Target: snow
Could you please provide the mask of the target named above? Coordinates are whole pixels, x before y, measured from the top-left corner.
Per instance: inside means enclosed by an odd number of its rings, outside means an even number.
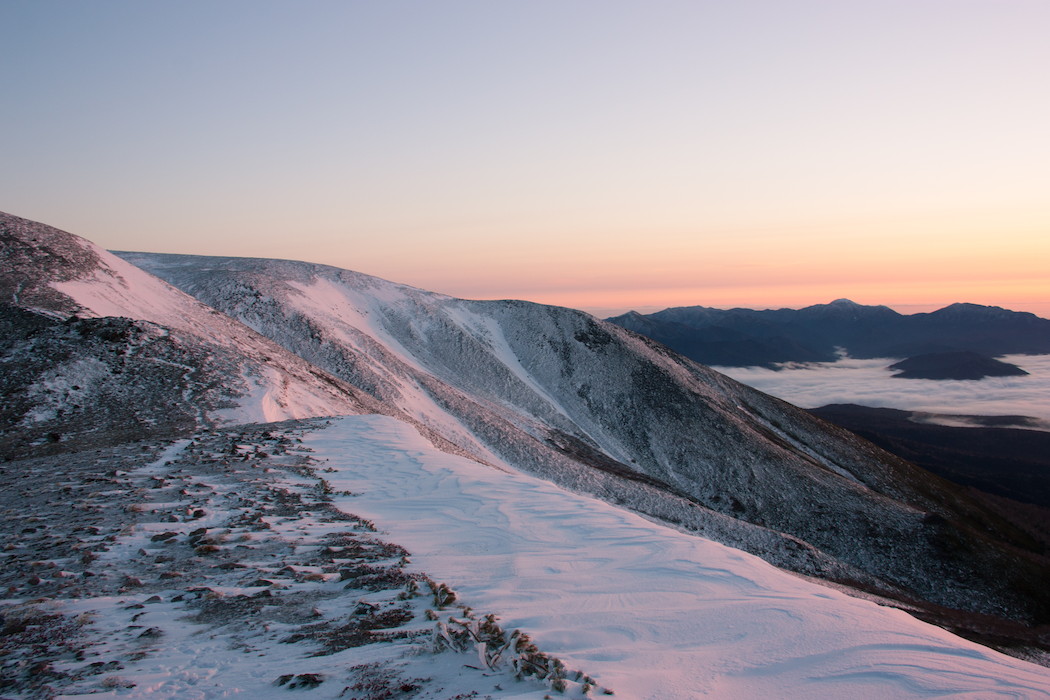
[[[522,364],[521,360],[511,346],[502,328],[496,319],[490,316],[474,313],[464,306],[446,306],[445,313],[468,333],[486,341],[494,358],[503,365],[530,390],[547,403],[551,409],[566,418],[570,418],[561,404]]]
[[[314,387],[296,382],[291,382],[277,368],[263,365],[251,373],[242,373],[243,383],[247,390],[246,396],[239,400],[237,406],[229,409],[222,409],[212,412],[220,421],[227,424],[276,422],[285,420],[323,416],[347,412],[347,407],[316,391]]]
[[[438,451],[408,424],[383,415],[225,428],[144,450],[136,442],[92,466],[100,457],[72,456],[63,482],[40,482],[41,496],[28,499],[36,533],[12,533],[13,550],[3,552],[10,575],[27,556],[42,582],[9,575],[1,612],[7,622],[61,616],[48,656],[60,697],[207,699],[236,696],[272,700],[289,696],[278,680],[312,674],[324,680],[308,694],[312,698],[389,697],[351,689],[353,685],[415,683],[417,700],[448,700],[455,697],[583,700],[579,682],[560,695],[536,679],[516,680],[506,663],[486,670],[475,649],[434,653],[441,630],[475,610],[475,620],[494,613],[502,630],[527,633],[540,648],[628,700],[795,698],[1050,697],[1050,671],[978,646],[908,616],[786,574],[750,555],[656,523],[605,502],[569,492],[501,465],[494,468]],[[413,616],[400,629],[415,635],[319,650],[327,634],[354,620],[361,603],[379,610],[411,609]],[[447,583],[458,595],[455,606],[437,610],[435,622],[424,613],[437,604],[428,594],[406,596],[408,580]],[[404,573],[402,580],[377,589],[357,584],[352,568],[363,563]],[[43,538],[74,547],[32,554]],[[32,661],[44,652],[24,643],[20,658]],[[352,558],[379,543],[371,557]]]
[[[449,437],[457,444],[470,444],[473,453],[484,459],[494,458],[458,420],[440,407],[433,398],[413,377],[428,374],[427,370],[405,346],[388,332],[380,320],[389,309],[405,304],[411,289],[391,283],[376,281],[364,292],[353,286],[319,276],[307,284],[290,280],[287,285],[297,292],[289,295],[287,301],[291,308],[318,322],[332,339],[366,357],[376,348],[381,348],[385,356],[382,362],[371,362],[371,367],[399,391],[398,409]],[[404,368],[411,368],[412,372],[405,372]]]
[[[333,508],[311,453],[298,444],[304,430],[318,429],[322,421],[245,426],[196,434],[193,438],[141,450],[116,448],[105,462],[121,465],[103,477],[88,463],[75,464],[66,487],[90,500],[88,516],[70,518],[54,484],[43,484],[44,495],[31,500],[33,532],[8,533],[11,546],[3,550],[6,599],[1,599],[0,674],[6,697],[59,697],[207,699],[237,696],[263,700],[282,697],[307,675],[312,699],[409,697],[399,689],[412,684],[416,700],[493,697],[542,700],[552,689],[536,677],[517,679],[509,662],[479,668],[485,649],[448,650],[436,644],[435,625],[444,625],[446,639],[456,642],[458,620],[482,620],[458,604],[438,608],[423,572],[406,573],[408,552],[380,537],[368,522]],[[73,556],[35,560],[27,567],[40,574],[29,583],[17,564],[31,556],[35,541],[45,538],[71,544]],[[583,685],[572,676],[562,697],[579,700]]]
[[[570,493],[527,475],[505,472],[436,451],[409,426],[384,416],[359,416],[340,419],[305,440],[334,472],[325,476],[334,488],[358,494],[335,499],[337,505],[372,520],[413,555],[413,563],[448,584],[472,604],[500,614],[504,628],[522,628],[547,651],[591,675],[622,698],[652,699],[790,697],[824,698],[1007,697],[1050,697],[1050,670],[1000,654],[916,620],[902,612],[857,599],[792,576],[742,552],[662,526],[598,500]]]
[[[308,285],[290,280],[287,285],[300,293],[289,297],[290,305],[306,315],[325,320],[325,326],[337,332],[344,341],[354,346],[359,344],[350,330],[366,333],[392,352],[402,362],[418,370],[425,371],[410,352],[376,320],[386,310],[406,303],[408,289],[392,283],[386,283],[369,287],[366,294],[352,286],[319,276]]]
[[[82,242],[103,260],[104,267],[95,268],[90,276],[62,282],[53,282],[51,286],[57,291],[69,296],[98,317],[121,316],[147,320],[170,327],[183,328],[187,326],[187,313],[204,307],[190,297],[176,290],[158,278],[87,242]]]
[[[68,296],[82,307],[81,315],[126,317],[150,322],[181,332],[222,352],[230,352],[241,356],[241,372],[247,391],[235,408],[216,411],[214,417],[222,421],[244,422],[257,421],[274,421],[361,412],[361,406],[354,399],[313,375],[307,363],[240,323],[216,311],[151,274],[87,241],[77,238],[76,243],[96,256],[100,263],[75,279],[50,283],[53,289]]]

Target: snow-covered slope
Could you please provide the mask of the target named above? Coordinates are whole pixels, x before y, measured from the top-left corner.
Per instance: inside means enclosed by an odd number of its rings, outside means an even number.
[[[989,650],[893,610],[801,580],[742,552],[662,526],[603,502],[573,494],[526,475],[504,473],[435,451],[407,426],[384,416],[347,417],[309,435],[305,441],[325,463],[333,488],[356,494],[335,498],[335,503],[369,519],[412,552],[414,563],[449,584],[473,604],[501,613],[503,627],[525,629],[544,649],[614,690],[616,697],[653,700],[787,698],[1050,697],[1050,671]]]
[[[375,411],[376,402],[364,393],[332,377],[250,329],[123,260],[72,234],[6,214],[0,214],[0,257],[5,271],[0,280],[0,302],[3,306],[5,394],[19,398],[19,415],[4,414],[5,421],[29,430],[35,439],[45,432],[58,442],[88,423],[121,423],[131,433],[136,423],[147,431],[157,422],[167,429],[187,423],[271,420]],[[178,412],[183,416],[173,424],[168,414]],[[124,409],[140,407],[138,416]],[[161,395],[165,401],[151,405]]]
[[[996,653],[892,610],[804,581],[753,557],[520,473],[495,469],[437,450],[409,425],[385,416],[351,416],[209,430],[174,441],[130,444],[8,464],[0,472],[0,507],[21,517],[1,517],[0,682],[5,698],[198,698],[414,700],[583,700],[606,697],[634,700],[781,698],[1050,698],[1050,670]]]
[[[1041,582],[1049,574],[1045,561],[1023,549],[1024,539],[952,486],[786,404],[748,388],[631,333],[577,311],[514,301],[480,302],[454,299],[337,268],[286,261],[120,253],[124,257],[279,342],[291,351],[368,392],[480,461],[512,466],[761,555],[779,565],[818,576],[860,584],[900,598],[916,597],[944,605],[1031,620],[1050,620]]]

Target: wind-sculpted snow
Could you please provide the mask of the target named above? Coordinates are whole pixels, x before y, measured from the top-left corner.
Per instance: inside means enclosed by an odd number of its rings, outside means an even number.
[[[336,505],[366,516],[413,553],[414,562],[485,608],[500,611],[503,626],[524,629],[546,649],[576,667],[585,668],[620,697],[657,700],[683,700],[697,698],[791,698],[1050,697],[1050,671],[989,650],[895,611],[790,576],[751,556],[704,539],[677,532],[595,499],[578,496],[526,475],[504,473],[435,451],[408,427],[384,416],[342,418],[304,440],[329,471],[325,476],[336,490],[355,493],[333,499]]]
[[[69,437],[79,419],[83,432],[120,430],[126,433],[160,434],[169,429],[226,421],[275,420],[378,410],[374,399],[322,371],[259,334],[140,269],[82,239],[51,227],[0,213],[0,258],[6,265],[0,284],[0,321],[8,331],[3,361],[11,394],[23,400],[25,410],[17,416],[6,415],[0,430],[30,427],[32,443],[39,433]],[[113,409],[95,419],[84,412],[88,409]],[[48,424],[64,408],[66,420]],[[84,319],[123,319],[102,324]]]
[[[382,416],[352,416],[201,431],[177,441],[131,443],[66,455],[5,462],[0,469],[1,561],[0,686],[5,697],[200,698],[248,697],[263,700],[302,697],[532,700],[612,697],[645,700],[792,698],[1050,697],[1050,670],[979,647],[906,615],[788,575],[746,554],[648,520],[619,507],[566,491],[546,481],[440,452],[405,422]]]
[[[949,606],[1031,620],[1050,620],[1043,582],[1050,572],[1022,535],[975,504],[957,488],[799,410],[691,362],[642,337],[578,311],[514,301],[463,301],[335,268],[289,261],[123,253],[119,254],[270,337],[293,352],[367,392],[460,452],[491,465],[509,465],[766,557],[769,561],[801,572],[860,585],[897,598],[918,598]]]

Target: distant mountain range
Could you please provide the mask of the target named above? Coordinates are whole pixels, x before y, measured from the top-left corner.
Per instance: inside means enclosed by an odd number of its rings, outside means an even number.
[[[634,311],[607,320],[629,330],[645,335],[696,361],[714,366],[768,366],[788,362],[827,362],[836,360],[842,351],[855,358],[904,358],[924,354],[966,351],[988,356],[1050,353],[1050,321],[1029,313],[967,303],[957,303],[933,312],[903,315],[885,306],[865,306],[841,298],[833,302],[799,309],[755,310],[738,308],[725,310],[699,306],[671,308],[644,316]]]
[[[778,566],[853,586],[918,608],[939,606],[1030,622],[1050,623],[1050,565],[1033,540],[962,489],[792,405],[758,392],[620,327],[574,310],[515,301],[466,301],[336,268],[294,261],[108,252],[68,233],[9,215],[0,215],[0,259],[6,271],[0,282],[4,411],[0,418],[3,449],[9,459],[69,452],[104,443],[158,435],[177,436],[218,424],[378,412],[409,423],[440,449],[501,469],[521,470],[676,527],[758,554]],[[849,325],[866,307],[841,302],[804,311],[814,324]],[[932,315],[951,328],[963,327],[981,307],[952,307]],[[870,312],[890,319],[900,315],[878,308]],[[1011,312],[984,309],[993,320]]]

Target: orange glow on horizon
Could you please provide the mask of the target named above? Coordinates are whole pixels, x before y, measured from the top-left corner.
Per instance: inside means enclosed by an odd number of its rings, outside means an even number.
[[[631,310],[647,313],[676,306],[706,306],[722,308],[797,308],[847,298],[864,305],[886,305],[905,313],[933,310],[957,302],[963,302],[1002,307],[1017,311],[1028,311],[1050,319],[1050,287],[1045,280],[998,280],[981,283],[963,283],[950,285],[934,282],[899,285],[881,283],[796,285],[788,284],[750,287],[724,286],[633,289],[622,288],[549,291],[536,290],[505,298],[521,298],[538,303],[577,308],[602,316],[614,315]]]

